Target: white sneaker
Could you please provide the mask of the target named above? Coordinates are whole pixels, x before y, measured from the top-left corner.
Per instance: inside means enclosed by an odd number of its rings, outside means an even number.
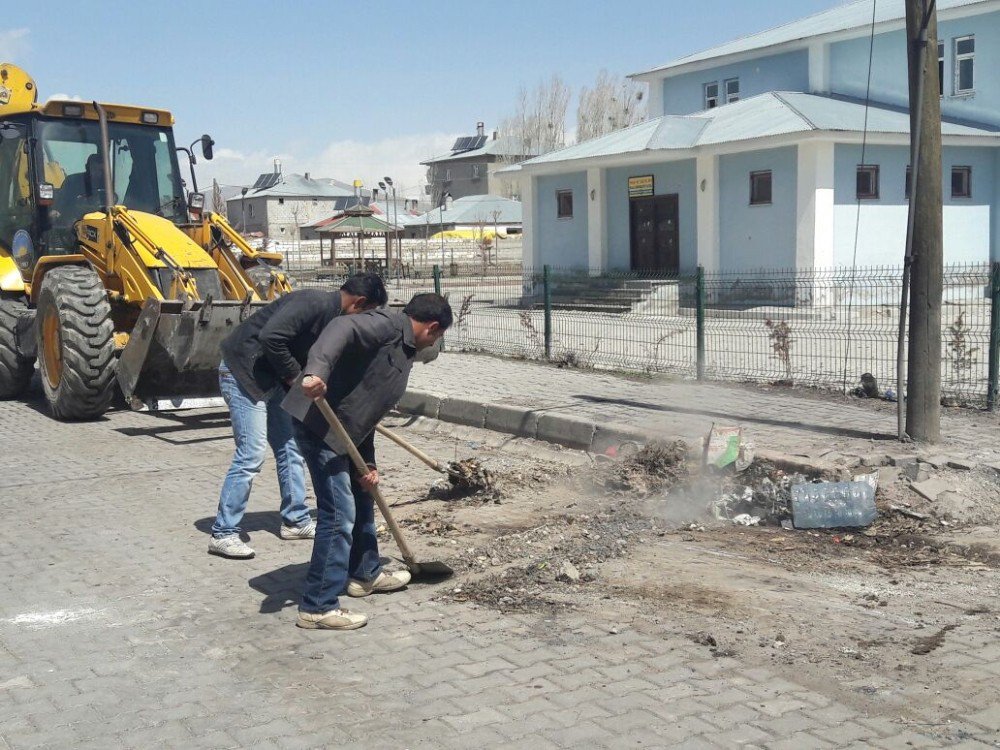
[[[234,534],[219,538],[213,537],[208,548],[208,553],[232,559],[249,559],[255,557],[255,551],[241,540],[238,535]]]
[[[367,596],[373,593],[383,593],[398,590],[406,586],[411,580],[410,571],[402,570],[391,573],[381,572],[377,578],[372,581],[363,581],[351,579],[347,587],[348,596],[358,598]]]
[[[368,620],[366,615],[344,609],[337,609],[322,613],[310,613],[299,611],[296,626],[305,629],[317,629],[348,630],[360,628],[366,624]]]
[[[297,527],[293,527],[282,524],[279,535],[282,540],[310,540],[315,538],[316,524],[313,520],[303,526]]]

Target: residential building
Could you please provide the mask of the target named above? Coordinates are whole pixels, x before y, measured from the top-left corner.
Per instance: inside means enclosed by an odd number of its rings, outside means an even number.
[[[311,223],[355,205],[368,202],[370,194],[327,178],[314,179],[307,173],[303,175],[281,173],[279,163],[273,172],[262,174],[245,195],[237,195],[227,200],[227,214],[231,223],[238,229],[248,234],[258,233],[278,242],[291,241],[304,238],[298,236],[298,227]]]
[[[457,199],[473,195],[510,194],[517,184],[508,177],[498,176],[496,172],[504,167],[524,160],[539,151],[514,138],[500,135],[495,131],[488,137],[483,122],[478,122],[476,135],[458,138],[449,153],[426,160],[420,164],[428,167],[426,190],[434,206],[441,206],[446,196]]]
[[[524,263],[599,269],[650,269],[668,272],[692,271],[698,264],[711,271],[902,264],[909,189],[909,119],[904,0],[878,0],[872,27],[873,0],[862,0],[698,53],[632,76],[649,85],[650,119],[639,125],[528,160],[519,169],[525,218]],[[1000,58],[1000,2],[996,0],[938,0],[938,8],[943,148],[943,185],[945,256],[948,262],[1000,260],[1000,81],[989,73]],[[870,39],[872,43],[871,94],[866,100]]]

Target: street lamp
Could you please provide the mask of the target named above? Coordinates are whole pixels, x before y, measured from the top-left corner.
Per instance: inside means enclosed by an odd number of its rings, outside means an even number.
[[[386,205],[386,209],[385,213],[387,226],[389,223],[389,212],[388,201],[389,191],[384,181],[379,181],[378,186],[382,191],[385,196]],[[386,260],[387,268],[389,268],[391,252],[390,253],[391,241],[389,238],[388,228],[387,230],[386,237]]]
[[[401,266],[401,244],[399,241],[398,232],[398,228],[396,225],[396,220],[398,217],[396,214],[396,190],[393,181],[389,176],[384,176],[384,181],[392,190],[392,196],[393,216],[392,223],[395,230],[397,273],[397,279],[399,275],[399,266]]]
[[[245,212],[245,197],[248,191],[248,187],[243,187],[241,190],[241,215],[242,233],[245,234],[246,233]]]

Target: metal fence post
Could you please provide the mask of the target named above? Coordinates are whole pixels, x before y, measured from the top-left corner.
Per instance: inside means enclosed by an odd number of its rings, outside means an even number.
[[[704,269],[700,264],[697,268],[695,288],[696,304],[696,372],[698,381],[705,379],[705,309],[706,303]]]
[[[550,268],[547,264],[543,266],[543,292],[544,314],[544,352],[546,360],[551,357],[551,339],[552,335],[551,316],[551,296],[550,273]]]
[[[987,402],[987,409],[991,412],[997,411],[998,379],[1000,379],[1000,262],[994,262],[991,267],[990,284],[991,305],[990,326]]]
[[[441,296],[441,269],[439,265],[435,264],[432,268],[432,271],[434,283],[434,290],[437,295]]]

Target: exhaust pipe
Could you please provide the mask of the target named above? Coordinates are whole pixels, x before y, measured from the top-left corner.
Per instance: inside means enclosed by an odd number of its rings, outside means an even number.
[[[105,196],[105,212],[110,220],[111,214],[111,210],[113,202],[113,186],[111,172],[110,152],[109,147],[110,140],[109,135],[107,117],[107,113],[102,105],[95,101],[92,103],[98,115],[101,139],[101,151],[103,171]]]

